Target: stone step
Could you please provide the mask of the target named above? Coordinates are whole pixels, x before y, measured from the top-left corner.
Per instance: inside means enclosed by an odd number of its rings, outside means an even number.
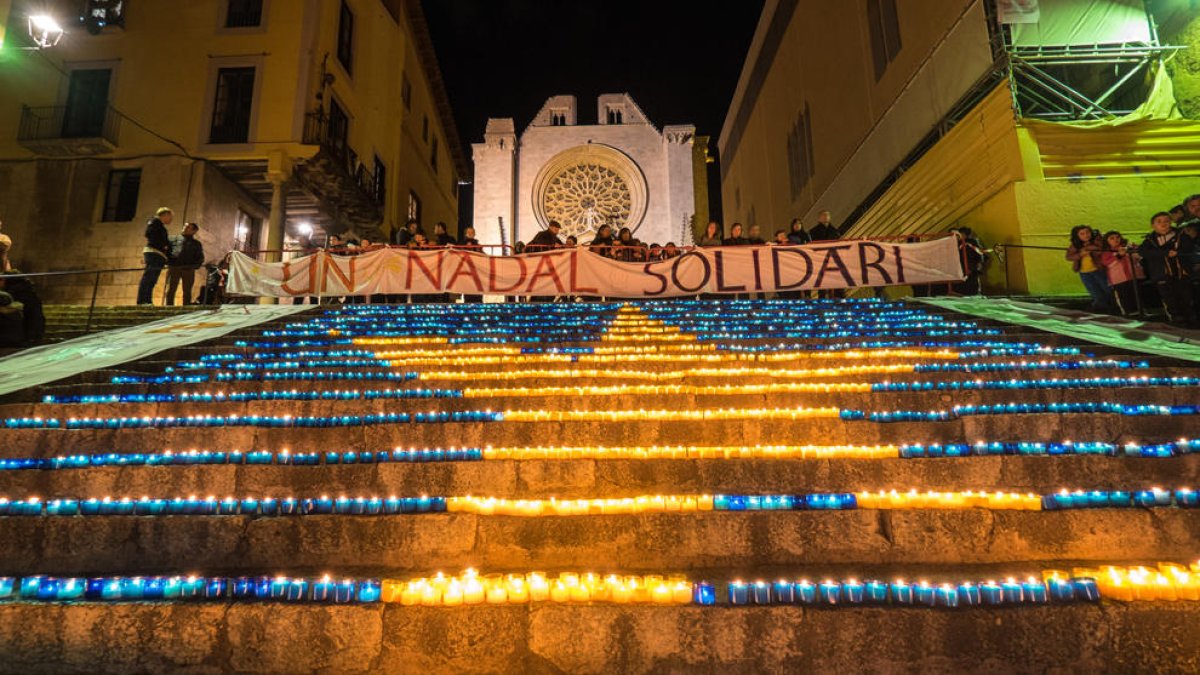
[[[105,517],[0,517],[0,535],[7,543],[0,551],[0,568],[12,575],[168,574],[183,568],[216,575],[251,569],[317,574],[332,569],[341,574],[424,573],[473,567],[490,570],[624,570],[628,573],[725,569],[750,570],[791,566],[850,565],[990,565],[1035,562],[1049,568],[1064,560],[1100,563],[1113,560],[1192,560],[1200,533],[1200,520],[1193,509],[1162,508],[1154,509],[1102,509],[1048,512],[1007,510],[893,510],[656,513],[557,517],[480,516],[460,513],[382,516],[317,515],[278,517],[223,516]]]
[[[1194,456],[1147,458],[1090,456],[993,456],[927,459],[635,459],[487,460],[483,461],[302,466],[271,465],[107,466],[83,469],[0,471],[0,496],[18,500],[36,495],[45,501],[57,498],[186,497],[190,495],[223,497],[347,496],[452,496],[483,495],[509,499],[556,498],[571,499],[632,497],[655,494],[784,494],[891,490],[952,491],[978,490],[1049,494],[1064,489],[1132,490],[1154,487],[1175,488],[1200,486],[1200,464]]]
[[[863,607],[831,609],[788,607],[706,608],[552,604],[442,608],[389,605],[347,606],[298,606],[282,604],[73,604],[48,607],[21,603],[0,605],[0,641],[8,645],[5,669],[29,673],[77,671],[108,673],[185,671],[199,673],[274,671],[360,673],[500,672],[545,673],[760,672],[980,672],[1041,673],[1066,670],[1081,672],[1196,672],[1200,667],[1200,654],[1179,646],[1200,643],[1200,608],[1194,603],[1153,602],[1056,605],[1024,608],[976,608],[953,611]]]

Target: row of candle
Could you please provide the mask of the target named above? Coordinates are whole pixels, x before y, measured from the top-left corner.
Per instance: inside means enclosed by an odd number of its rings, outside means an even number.
[[[569,410],[565,411],[543,410],[508,411],[502,414],[505,421],[524,422],[633,421],[686,421],[747,419],[760,420],[796,420],[800,419],[837,418],[841,411],[833,407],[823,407],[815,408],[800,407],[796,408],[754,409],[702,409],[680,410]]]
[[[484,496],[399,498],[395,497],[240,498],[193,497],[168,499],[128,498],[54,499],[46,502],[36,498],[12,501],[0,497],[0,516],[122,516],[223,515],[285,516],[294,515],[388,515],[443,512],[526,517],[608,515],[652,513],[880,509],[925,510],[929,509],[1056,510],[1099,508],[1162,507],[1197,508],[1200,504],[1198,493],[1188,488],[1172,490],[1153,488],[1138,490],[1065,490],[1047,495],[978,491],[862,491],[855,493],[825,493],[758,495],[646,495],[634,497],[579,499],[508,499]]]
[[[214,416],[210,415],[151,417],[96,417],[70,418],[64,421],[53,418],[30,417],[3,419],[3,427],[9,429],[115,430],[120,429],[211,427],[321,428],[334,427],[350,427],[410,423],[481,422],[497,422],[505,420],[501,412],[476,411],[436,411],[412,413],[387,413],[360,415],[309,416],[275,415],[236,415]]]
[[[1147,601],[1200,601],[1200,563],[1193,563],[1190,567],[1173,563],[1158,563],[1155,567],[1137,566],[1128,567],[1106,566],[1096,569],[1080,571],[1094,575],[1102,595],[1109,599],[1127,602],[1136,600]]]
[[[731,368],[696,367],[665,371],[641,371],[618,369],[561,369],[557,370],[537,369],[478,371],[427,371],[418,375],[421,380],[472,381],[480,380],[569,379],[580,378],[593,379],[606,378],[628,380],[650,380],[655,381],[707,377],[767,377],[777,379],[799,379],[819,377],[834,377],[863,374],[896,373],[913,372],[912,364],[879,364],[799,369],[786,369],[735,367]]]
[[[481,575],[469,569],[457,577],[443,574],[406,580],[269,576],[213,577],[206,576],[60,577],[44,576],[0,577],[0,600],[53,601],[207,601],[222,600],[335,603],[395,603],[407,606],[441,607],[541,603],[595,603],[717,606],[717,588],[708,581],[693,582],[681,575],[601,575],[589,573]],[[876,579],[744,581],[734,580],[725,584],[725,604],[736,606],[768,606],[772,605],[964,607],[1036,605],[1067,602],[1130,601],[1200,601],[1200,564],[1160,563],[1156,566],[1081,568],[1069,573],[1046,569],[1041,577],[955,583]]]
[[[262,401],[335,401],[368,400],[430,399],[463,398],[463,391],[454,389],[390,389],[350,390],[267,390],[224,392],[192,392],[144,394],[113,394],[60,396],[48,395],[42,398],[44,404],[100,404],[181,402],[198,403],[212,403]]]
[[[330,515],[378,516],[389,515],[440,513],[447,511],[447,497],[423,496],[410,498],[350,497],[284,498],[236,498],[196,497],[164,499],[141,498],[57,499],[42,502],[37,498],[11,501],[0,497],[0,516],[285,516]]]
[[[47,458],[0,458],[0,470],[52,470],[123,466],[261,465],[301,466],[479,461],[485,458],[484,448],[396,448],[392,450],[362,451],[292,452],[288,450],[275,451],[227,451],[192,450],[179,452],[82,454]]]
[[[162,601],[243,600],[332,603],[380,603],[382,586],[379,579],[333,579],[328,576],[317,578],[261,577],[208,577],[191,575],[187,576],[108,577],[70,577],[34,576],[18,578],[0,577],[0,600],[14,599],[35,601]]]
[[[1014,403],[987,405],[967,405],[955,406],[949,410],[927,411],[892,411],[868,412],[856,410],[840,410],[840,417],[844,420],[866,420],[877,422],[945,421],[969,416],[1025,414],[1065,414],[1088,413],[1118,414],[1128,416],[1184,416],[1200,414],[1200,405],[1155,405],[1125,404],[1110,402],[1080,402],[1076,403]]]
[[[1011,578],[999,582],[992,580],[973,582],[933,584],[927,581],[910,582],[900,578],[890,582],[874,579],[825,580],[818,582],[808,580],[792,581],[787,580],[746,582],[738,580],[727,585],[728,603],[735,606],[756,605],[821,605],[825,606],[860,605],[920,606],[950,608],[987,606],[1038,605],[1052,602],[1098,602],[1103,594],[1095,579],[1087,577],[1041,580],[1034,576],[1022,581]]]
[[[1042,370],[1120,369],[1148,369],[1150,364],[1146,361],[1133,362],[1110,359],[1098,360],[1086,359],[1080,360],[984,362],[963,363],[959,362],[929,363],[914,364],[913,371],[921,373],[928,372],[965,372],[969,373]]]
[[[1036,456],[1087,455],[1121,456],[1151,458],[1161,458],[1200,453],[1200,439],[1179,439],[1179,441],[1144,445],[1135,443],[1118,444],[1100,441],[1086,442],[1076,442],[1066,441],[1059,443],[1027,442],[979,442],[972,444],[957,444],[903,445],[898,448],[899,458],[932,458],[1007,455]]]
[[[1200,439],[1181,439],[1175,442],[1145,445],[1130,443],[1124,445],[1102,442],[1001,442],[939,445],[725,446],[644,446],[622,447],[590,446],[556,447],[409,448],[375,451],[326,451],[322,452],[193,450],[176,452],[83,454],[45,458],[0,458],[0,470],[54,470],[96,467],[131,466],[262,465],[298,466],[449,462],[493,460],[639,460],[758,459],[869,459],[962,457],[1008,455],[1035,456],[1092,455],[1160,458],[1200,453]]]
[[[1200,377],[1103,377],[1101,378],[1080,378],[1015,380],[995,380],[892,382],[870,384],[872,392],[908,392],[931,391],[1041,389],[1081,389],[1136,387],[1189,387],[1200,386]]]
[[[601,575],[590,573],[563,573],[552,577],[540,572],[502,575],[498,574],[480,575],[471,569],[458,576],[448,576],[440,573],[434,576],[407,580],[383,579],[382,584],[382,600],[409,606],[452,606],[485,604],[524,604],[538,602],[569,603],[595,603],[677,605],[693,604],[697,586],[682,576],[644,575]]]

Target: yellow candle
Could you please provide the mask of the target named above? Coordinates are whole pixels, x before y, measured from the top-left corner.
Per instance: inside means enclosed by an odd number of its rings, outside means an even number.
[[[402,605],[410,606],[420,604],[423,587],[423,582],[414,581],[406,584],[401,594],[400,601]]]
[[[405,586],[404,582],[393,579],[383,579],[381,582],[381,602],[390,603],[400,602]]]
[[[550,598],[552,602],[564,603],[570,601],[570,590],[560,577],[550,588]]]
[[[420,590],[420,604],[424,606],[435,606],[441,603],[441,590],[432,584],[424,584]]]
[[[463,603],[469,605],[480,604],[484,602],[485,598],[485,592],[484,587],[478,578],[470,577],[465,580],[463,586]]]
[[[657,604],[671,604],[673,601],[673,593],[671,587],[665,583],[660,582],[652,586],[651,593],[651,601]]]
[[[463,604],[464,600],[464,596],[463,585],[456,579],[451,579],[448,583],[442,595],[442,604],[446,606],[458,606]]]
[[[672,599],[675,604],[690,604],[693,598],[691,584],[681,580],[675,582],[672,592]]]
[[[544,574],[540,572],[533,572],[528,575],[528,584],[529,600],[533,602],[539,602],[547,600],[549,596],[550,589]]]
[[[521,604],[529,602],[530,597],[529,588],[525,581],[524,577],[517,575],[509,575],[506,580],[507,601],[510,603]]]
[[[628,585],[623,581],[618,581],[615,585],[611,587],[610,597],[611,601],[615,603],[624,604],[632,602],[632,591]]]

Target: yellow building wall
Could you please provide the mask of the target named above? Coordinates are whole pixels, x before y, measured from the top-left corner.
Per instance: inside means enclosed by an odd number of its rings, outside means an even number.
[[[865,2],[801,2],[794,11],[733,157],[723,148],[722,199],[726,223],[755,221],[765,229],[787,226],[791,219],[810,210],[877,122],[904,89],[910,77],[960,16],[972,0],[950,0],[920,4],[919,10],[905,2],[898,3],[902,48],[879,81],[875,81]],[[814,176],[796,200],[791,199],[787,152],[787,136],[806,100],[812,111]],[[736,108],[727,123],[732,124]]]

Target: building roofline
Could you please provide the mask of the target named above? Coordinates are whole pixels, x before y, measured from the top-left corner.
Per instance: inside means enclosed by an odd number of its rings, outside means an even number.
[[[779,0],[766,0],[741,69],[737,83],[723,122],[721,130],[718,136],[718,147],[723,154],[733,120],[743,101],[751,74],[760,55],[771,18],[778,7]]]
[[[406,15],[410,25],[417,54],[425,73],[434,101],[434,105],[445,135],[446,146],[457,171],[459,179],[466,180],[471,177],[471,169],[464,150],[440,68],[427,23],[420,0],[405,0]]]

